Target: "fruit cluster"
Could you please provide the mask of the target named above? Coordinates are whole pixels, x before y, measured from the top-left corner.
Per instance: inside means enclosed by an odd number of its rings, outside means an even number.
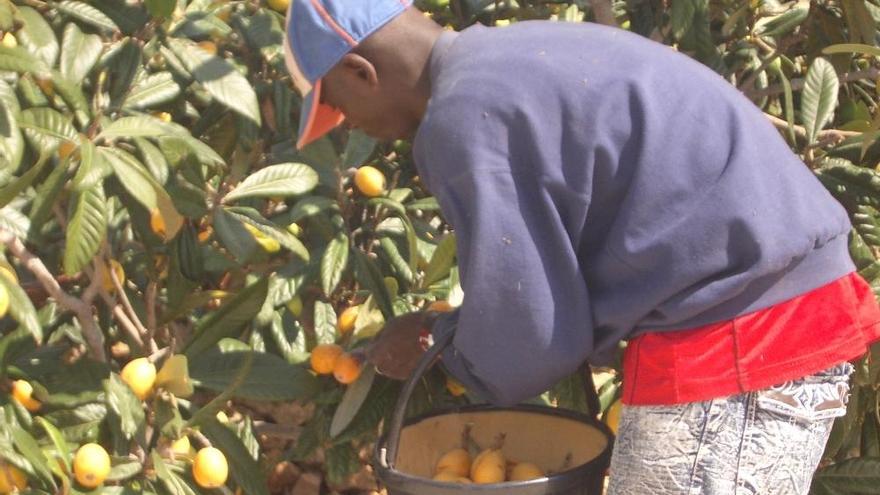
[[[469,484],[473,483],[483,484],[526,481],[546,477],[545,471],[535,464],[530,462],[515,462],[507,459],[500,448],[488,448],[481,451],[473,458],[469,449],[457,448],[444,453],[435,466],[433,480],[443,482]]]

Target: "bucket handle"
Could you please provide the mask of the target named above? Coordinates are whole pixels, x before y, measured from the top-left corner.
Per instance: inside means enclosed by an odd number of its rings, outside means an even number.
[[[397,456],[407,405],[418,383],[440,355],[452,342],[455,332],[451,330],[435,340],[433,345],[423,355],[415,369],[404,385],[398,397],[388,429],[387,439],[385,445],[379,448],[379,462],[382,467],[392,470]],[[592,418],[596,418],[600,412],[599,400],[596,391],[589,366],[586,362],[578,369],[585,378],[585,394],[587,402],[588,413]]]

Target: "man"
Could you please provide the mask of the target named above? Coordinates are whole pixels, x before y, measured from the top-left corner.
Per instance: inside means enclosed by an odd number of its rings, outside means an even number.
[[[456,231],[464,301],[456,312],[440,316],[418,312],[389,321],[368,357],[386,375],[405,379],[422,352],[419,336],[428,328],[435,336],[455,330],[453,346],[442,355],[442,364],[471,390],[498,404],[512,404],[540,393],[583,363],[606,364],[621,341],[628,341],[624,366],[624,408],[612,461],[611,494],[806,494],[835,417],[844,414],[851,364],[880,334],[880,312],[866,283],[855,272],[847,251],[848,216],[786,145],[759,110],[715,73],[673,50],[622,30],[584,23],[522,22],[502,29],[474,26],[460,33],[446,32],[402,0],[294,0],[288,15],[288,64],[295,82],[305,96],[297,145],[303,147],[343,121],[381,139],[412,138],[418,171]]]

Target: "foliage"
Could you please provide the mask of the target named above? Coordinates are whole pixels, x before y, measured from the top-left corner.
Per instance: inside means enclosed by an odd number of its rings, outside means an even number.
[[[352,352],[370,341],[387,318],[440,301],[461,302],[452,234],[429,191],[421,186],[406,142],[378,143],[356,131],[339,130],[298,153],[292,144],[300,102],[285,71],[281,46],[283,15],[258,1],[147,0],[143,2],[0,0],[0,35],[0,74],[0,239],[7,248],[1,264],[14,270],[17,280],[0,276],[12,299],[9,315],[0,321],[0,379],[31,381],[42,407],[32,413],[4,394],[0,416],[9,427],[0,433],[0,458],[25,472],[35,493],[83,491],[70,476],[73,453],[82,444],[98,441],[111,453],[113,468],[106,483],[119,493],[199,493],[185,457],[172,455],[170,443],[183,435],[221,449],[230,460],[229,488],[260,495],[276,485],[277,463],[283,457],[322,475],[324,493],[357,488],[351,475],[360,470],[396,397],[399,385],[366,371],[348,388],[308,370],[309,352],[318,344],[336,342]],[[529,19],[609,22],[676,47],[706,64],[744,92],[775,121],[781,133],[853,216],[852,252],[858,268],[880,294],[880,181],[877,30],[880,8],[876,0],[823,2],[626,0],[606,3],[496,0],[427,0],[416,3],[441,23],[459,30],[475,22],[502,25]],[[880,350],[859,363],[849,414],[837,423],[813,490],[817,493],[872,493],[878,482]],[[468,402],[475,398],[452,396],[439,369],[424,379],[408,409],[413,414]],[[153,394],[142,403],[118,376],[128,360],[148,355],[160,370]],[[582,377],[574,375],[536,400],[584,410]],[[385,195],[368,199],[353,184],[354,169],[368,163],[389,178]],[[619,396],[620,379],[611,369],[595,375],[603,411]],[[257,416],[281,422],[266,403],[301,405],[296,425],[256,424]],[[268,442],[255,432],[286,426],[297,432],[294,442]],[[337,315],[350,306],[359,306],[353,332],[338,332]],[[223,411],[236,413],[226,425],[215,418]],[[122,263],[123,276],[113,270],[111,260]]]

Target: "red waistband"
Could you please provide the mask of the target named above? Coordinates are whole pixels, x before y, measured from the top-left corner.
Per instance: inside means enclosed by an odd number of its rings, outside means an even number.
[[[623,402],[632,405],[664,405],[700,401],[757,390],[814,373],[841,362],[857,358],[867,351],[870,344],[880,339],[880,309],[870,286],[855,272],[822,287],[777,305],[729,320],[689,330],[646,333],[630,341],[624,355]]]

